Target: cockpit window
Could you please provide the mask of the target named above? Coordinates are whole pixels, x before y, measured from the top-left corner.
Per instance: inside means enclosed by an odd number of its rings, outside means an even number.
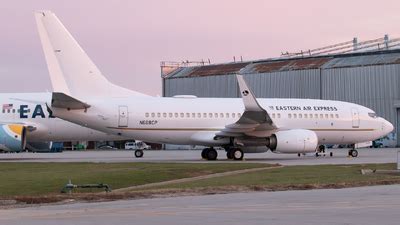
[[[373,112],[367,114],[369,115],[369,116],[373,118],[377,118],[377,114]]]

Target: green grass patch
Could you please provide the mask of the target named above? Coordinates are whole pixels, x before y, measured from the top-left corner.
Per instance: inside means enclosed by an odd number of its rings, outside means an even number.
[[[390,183],[400,183],[400,176],[396,175],[386,175],[382,174],[362,175],[360,172],[361,169],[396,170],[396,164],[366,164],[364,165],[323,165],[301,166],[289,166],[281,168],[272,169],[229,176],[196,181],[170,185],[160,186],[153,189],[183,189],[206,188],[216,187],[216,188],[237,186],[235,187],[260,187],[275,190],[281,190],[287,187],[303,187],[307,185],[311,187],[330,187],[363,186],[371,184]]]
[[[267,164],[242,163],[20,163],[4,162],[0,164],[0,197],[5,197],[27,195],[42,195],[60,193],[61,188],[71,179],[73,184],[105,183],[109,185],[114,189],[132,186],[183,178],[251,168],[267,167]],[[101,191],[96,189],[88,191]]]

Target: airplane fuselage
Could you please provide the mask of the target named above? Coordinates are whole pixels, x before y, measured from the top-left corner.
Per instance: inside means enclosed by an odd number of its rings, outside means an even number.
[[[51,100],[51,93],[2,93],[0,96],[1,109],[0,110],[0,124],[22,124],[33,129],[27,133],[28,142],[66,141],[84,141],[89,140],[93,141],[108,140],[119,140],[122,138],[120,137],[108,134],[77,125],[55,117],[51,117],[47,111],[45,103],[49,103]]]
[[[214,139],[216,133],[222,130],[227,125],[235,123],[241,116],[244,110],[242,99],[238,98],[203,98],[181,97],[164,98],[150,97],[130,97],[126,98],[117,98],[98,100],[88,100],[92,105],[86,111],[80,110],[69,110],[54,108],[55,115],[66,120],[106,132],[150,142],[174,144],[197,145],[216,146],[226,144],[230,139]],[[374,140],[386,135],[393,128],[391,124],[376,115],[371,109],[355,104],[338,101],[303,99],[257,99],[262,107],[267,110],[273,121],[279,129],[247,132],[250,136],[267,137],[279,130],[302,129],[312,130],[317,134],[319,144],[354,144]]]

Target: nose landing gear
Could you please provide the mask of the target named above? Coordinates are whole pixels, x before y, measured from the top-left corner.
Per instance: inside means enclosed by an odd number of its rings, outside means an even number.
[[[143,157],[144,153],[143,150],[135,150],[134,154],[136,158],[140,158]]]

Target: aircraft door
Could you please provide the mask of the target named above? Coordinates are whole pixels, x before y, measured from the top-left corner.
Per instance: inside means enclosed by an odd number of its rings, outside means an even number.
[[[119,114],[118,127],[128,127],[128,107],[126,106],[119,106]]]
[[[359,128],[359,124],[360,122],[359,117],[359,113],[358,109],[354,108],[351,109],[352,117],[352,127],[355,128]]]

